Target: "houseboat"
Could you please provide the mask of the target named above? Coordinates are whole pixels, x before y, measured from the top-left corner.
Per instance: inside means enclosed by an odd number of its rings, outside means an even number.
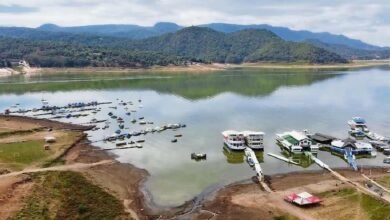
[[[228,131],[223,131],[222,134],[224,139],[224,143],[229,149],[236,150],[244,150],[245,148],[245,139],[243,134],[237,131],[231,130],[226,130]]]
[[[373,149],[372,144],[359,141],[353,140],[355,139],[347,138],[349,139],[341,140],[336,140],[332,141],[331,146],[331,150],[337,152],[344,154],[348,149],[348,151],[351,150],[353,154],[369,154],[371,155],[373,151]]]
[[[264,150],[264,132],[248,131],[243,131],[242,133],[244,137],[245,141],[245,144],[250,148],[254,150]]]
[[[349,127],[350,125],[350,129],[349,133],[353,136],[358,137],[365,137],[368,132],[369,134],[369,130],[366,124],[366,120],[361,117],[353,117],[351,121],[350,119],[348,122]]]
[[[313,144],[312,140],[308,137],[302,132],[295,131],[291,131],[289,132],[285,132],[280,134],[276,134],[276,139],[279,144],[284,148],[290,152],[293,153],[301,153],[305,151],[309,151],[313,153],[317,153],[319,148],[317,144]]]

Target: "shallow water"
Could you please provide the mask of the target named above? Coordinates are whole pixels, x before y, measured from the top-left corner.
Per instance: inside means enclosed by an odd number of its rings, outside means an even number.
[[[143,137],[146,141],[142,149],[113,150],[120,162],[127,162],[148,170],[151,175],[145,185],[158,205],[178,205],[196,195],[206,188],[218,184],[223,184],[251,178],[255,173],[243,160],[242,153],[230,152],[223,148],[221,131],[229,129],[242,130],[260,130],[266,133],[264,154],[257,154],[265,174],[271,174],[303,170],[316,170],[320,168],[303,157],[295,159],[301,162],[303,167],[290,165],[265,155],[269,152],[281,154],[280,149],[274,142],[275,133],[293,129],[300,130],[307,129],[314,132],[322,132],[342,138],[347,137],[347,120],[354,116],[362,116],[366,118],[371,129],[383,135],[390,135],[390,70],[385,68],[374,68],[348,71],[268,70],[238,70],[207,74],[91,74],[57,74],[41,76],[0,78],[0,110],[6,109],[19,102],[22,108],[40,107],[42,98],[49,100],[50,105],[64,105],[71,102],[82,101],[114,101],[112,105],[101,105],[102,111],[94,115],[76,119],[60,119],[64,121],[78,123],[89,122],[91,118],[108,119],[107,113],[111,111],[126,120],[127,132],[170,123],[185,123],[187,127],[174,131],[170,130],[160,133],[148,134]],[[327,152],[319,152],[318,157],[332,167],[348,167],[345,161]],[[89,131],[93,142],[110,135],[119,127],[114,121],[108,130]],[[130,116],[126,116],[124,106],[119,106],[117,110],[108,107],[117,105],[119,100],[133,101],[135,105],[127,107],[138,110]],[[382,165],[383,155],[379,152],[376,159],[358,159],[358,165]],[[207,160],[197,162],[190,159],[191,152],[207,153]],[[146,121],[152,121],[155,125],[145,125],[131,124],[130,119],[144,116]],[[113,143],[95,142],[97,146],[104,148],[114,147]],[[171,143],[174,134],[184,134],[176,143]],[[138,99],[142,99],[143,108],[138,108]]]

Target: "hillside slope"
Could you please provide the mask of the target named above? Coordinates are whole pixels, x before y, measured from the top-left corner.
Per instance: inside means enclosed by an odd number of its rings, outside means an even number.
[[[94,66],[125,67],[177,64],[183,64],[187,61],[207,63],[215,62],[220,63],[265,62],[284,62],[327,63],[344,63],[348,61],[334,53],[307,43],[298,43],[285,41],[270,31],[264,30],[245,30],[228,34],[216,31],[209,28],[189,27],[176,32],[140,40],[132,40],[120,38],[68,33],[56,33],[25,29],[19,30],[15,33],[9,30],[0,32],[0,36],[7,36],[0,39],[0,58],[4,66],[8,66],[10,59],[26,59],[32,66],[51,67],[71,67]]]

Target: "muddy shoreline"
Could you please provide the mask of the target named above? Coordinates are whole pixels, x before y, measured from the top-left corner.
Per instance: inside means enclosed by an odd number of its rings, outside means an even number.
[[[242,212],[251,213],[259,211],[240,207],[231,203],[232,196],[242,193],[252,192],[256,193],[261,192],[259,185],[251,178],[226,185],[220,184],[216,184],[209,187],[189,201],[175,207],[165,207],[155,204],[152,197],[146,188],[145,183],[150,175],[147,170],[138,168],[131,164],[116,162],[111,164],[96,166],[81,172],[90,180],[123,201],[125,209],[136,219],[188,219],[194,216],[198,217],[218,215],[220,217],[231,215],[242,215]],[[266,176],[266,181],[272,190],[278,191],[306,185],[314,182],[329,181],[337,181],[337,179],[328,172],[323,170],[317,170],[313,171],[301,171],[277,174]],[[66,164],[79,163],[93,163],[104,160],[115,160],[116,156],[110,152],[104,151],[90,143],[86,135],[84,135],[74,143],[62,156]],[[81,131],[86,131],[94,127],[59,122],[43,119],[38,119],[21,116],[16,116],[0,115],[1,118],[16,120],[22,122],[36,123],[47,128],[54,128],[67,129]],[[383,175],[388,171],[389,167],[375,166],[377,167],[365,167],[364,173],[374,175]],[[350,178],[359,178],[360,172],[355,172],[347,168],[335,168],[339,173]]]

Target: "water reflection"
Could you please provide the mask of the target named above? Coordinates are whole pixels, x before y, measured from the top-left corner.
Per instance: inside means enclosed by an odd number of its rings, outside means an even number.
[[[225,92],[230,92],[247,96],[264,96],[270,94],[281,86],[301,86],[336,77],[341,75],[330,72],[315,72],[309,71],[305,72],[299,71],[263,70],[260,74],[256,71],[245,70],[247,71],[230,71],[208,74],[186,74],[180,75],[158,74],[149,74],[145,75],[137,74],[124,74],[114,75],[98,74],[92,75],[84,74],[80,75],[70,74],[56,74],[48,76],[33,76],[28,79],[22,78],[6,79],[0,80],[0,94],[12,93],[17,94],[24,94],[28,92],[53,92],[83,90],[115,90],[122,89],[145,90],[152,90],[161,93],[175,94],[190,100],[197,100],[212,97]]]
[[[245,155],[243,151],[235,151],[230,149],[224,145],[222,148],[222,151],[225,157],[226,157],[226,161],[231,164],[240,164],[244,162],[245,162]],[[262,151],[254,151],[257,159],[258,159],[259,163],[263,163],[264,161],[264,152]]]

